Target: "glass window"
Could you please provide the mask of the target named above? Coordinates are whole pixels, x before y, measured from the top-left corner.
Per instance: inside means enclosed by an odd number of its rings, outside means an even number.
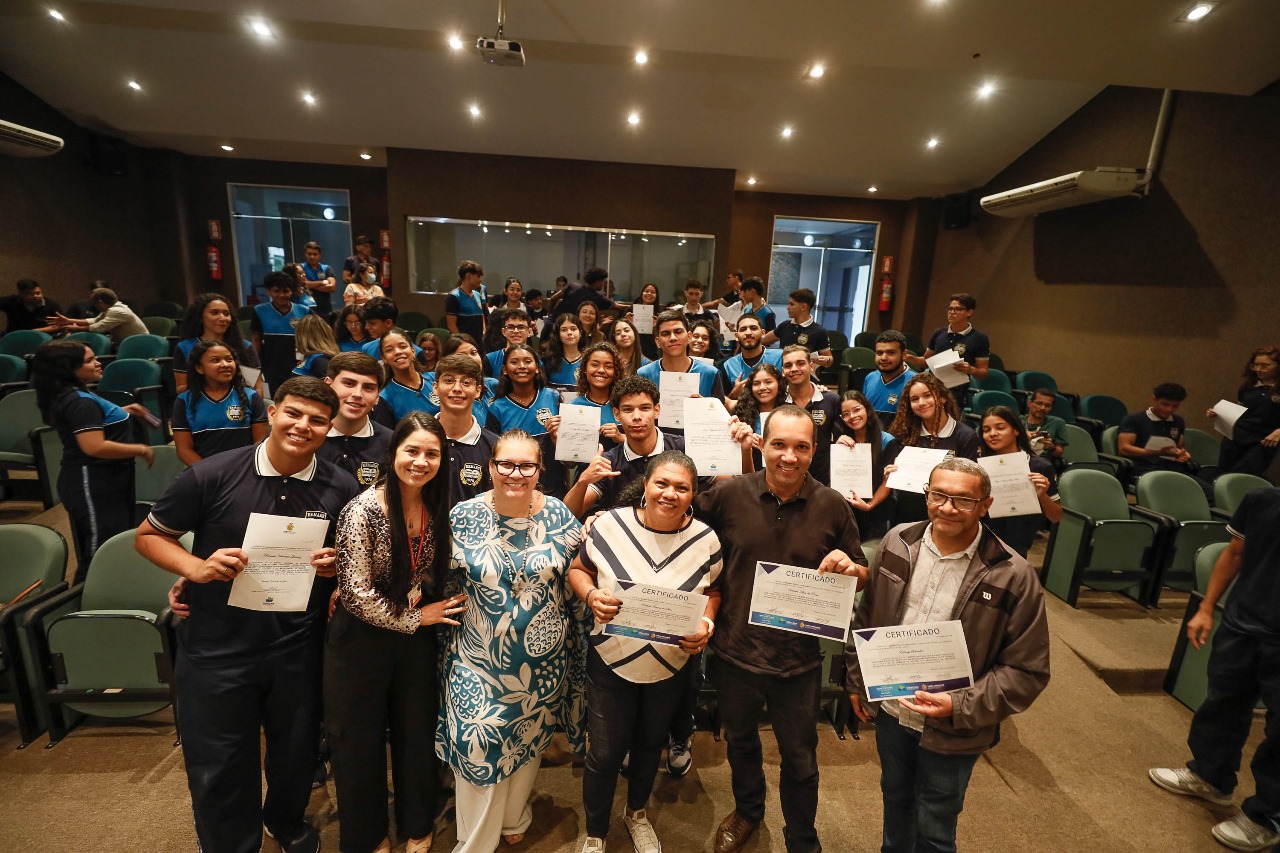
[[[814,320],[826,330],[842,332],[849,340],[867,327],[872,269],[879,223],[839,220],[819,220],[775,217],[775,222],[768,288],[765,298],[780,322],[787,318],[786,307],[790,292],[807,287],[817,296]]]

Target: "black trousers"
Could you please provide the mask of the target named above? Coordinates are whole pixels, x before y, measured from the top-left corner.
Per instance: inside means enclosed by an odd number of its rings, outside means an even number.
[[[1263,741],[1259,744],[1251,763],[1256,793],[1243,802],[1242,811],[1255,822],[1280,832],[1280,638],[1245,635],[1222,623],[1215,634],[1208,670],[1208,696],[1194,715],[1188,739],[1193,758],[1188,767],[1218,789],[1229,793],[1235,788],[1244,745],[1248,737],[1256,703],[1261,697],[1267,709]]]
[[[201,853],[259,853],[264,825],[276,839],[295,839],[305,831],[305,815],[315,768],[320,712],[320,645],[318,641],[254,659],[229,662],[194,662],[180,649],[175,672],[183,739],[182,744]],[[268,792],[263,802],[261,781],[260,730],[266,739],[265,772]]]
[[[373,626],[350,614],[339,604],[328,626],[324,668],[325,723],[332,758],[340,825],[340,850],[346,853],[369,853],[389,834],[387,812],[387,732],[389,728],[395,821],[400,840],[431,835],[439,791],[438,761],[434,749],[438,704],[437,644],[435,628],[426,628],[407,634]]]
[[[95,551],[110,537],[135,527],[134,518],[134,469],[131,461],[126,465],[64,466],[56,479],[59,496],[68,513],[75,552],[78,562],[74,583],[84,581]]]
[[[1265,477],[1276,452],[1276,448],[1269,448],[1258,442],[1242,445],[1237,443],[1228,437],[1220,443],[1219,467],[1223,473],[1246,473]]]

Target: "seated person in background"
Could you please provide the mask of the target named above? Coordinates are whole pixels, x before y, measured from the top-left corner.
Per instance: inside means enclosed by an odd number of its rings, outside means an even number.
[[[387,473],[383,468],[392,433],[387,427],[371,419],[370,415],[379,401],[383,370],[378,361],[363,353],[349,352],[339,354],[328,361],[325,381],[336,394],[339,402],[324,443],[317,452],[317,457],[349,472],[363,488],[371,486]]]
[[[295,327],[295,352],[299,360],[293,371],[293,375],[310,376],[322,380],[328,375],[327,371],[329,360],[340,352],[330,325],[317,314],[299,319]]]
[[[438,362],[442,355],[440,339],[430,330],[424,330],[418,334],[416,344],[419,349],[418,359],[427,372],[434,373]]]
[[[765,304],[764,297],[765,287],[762,279],[754,276],[744,281],[740,289],[741,300],[744,304],[744,312],[742,316],[754,315],[760,322],[762,328],[766,333],[774,331],[776,324],[776,319],[773,311]]]
[[[343,298],[345,305],[362,305],[371,298],[386,296],[380,285],[377,265],[371,262],[362,262],[357,269],[357,277],[349,281],[345,286],[343,293]],[[344,277],[348,273],[344,269]]]
[[[105,280],[94,280],[88,283],[88,297],[75,302],[64,311],[65,316],[72,319],[87,319],[97,313],[93,308],[92,292],[97,289],[110,287]]]
[[[907,354],[906,339],[901,332],[894,330],[885,330],[878,335],[874,346],[877,371],[867,376],[863,384],[863,393],[872,405],[883,426],[887,427],[896,415],[903,390],[907,382],[917,373],[905,365],[905,358]]]
[[[1035,390],[1027,403],[1028,412],[1023,418],[1030,440],[1032,452],[1053,462],[1061,460],[1067,442],[1066,435],[1066,424],[1064,420],[1051,414],[1056,395],[1052,389],[1041,388]]]
[[[54,315],[46,331],[59,330],[68,332],[85,331],[108,335],[116,347],[124,338],[134,335],[150,333],[142,321],[128,306],[121,302],[113,290],[106,288],[97,288],[90,294],[91,308],[96,312],[96,316],[86,319],[72,319],[59,314]]]
[[[1191,461],[1191,454],[1184,448],[1185,422],[1176,412],[1187,396],[1186,388],[1176,383],[1162,383],[1154,388],[1151,406],[1145,410],[1129,414],[1120,424],[1117,435],[1118,454],[1132,460],[1135,479],[1150,471],[1161,470],[1173,471],[1195,477],[1208,497],[1212,501],[1212,485],[1196,477],[1196,467]]]
[[[17,282],[17,294],[0,298],[0,309],[7,317],[6,332],[46,328],[50,326],[51,318],[58,314],[60,307],[56,301],[44,297],[42,289],[38,282],[30,279],[24,279]]]
[[[956,364],[956,370],[979,379],[987,377],[990,352],[990,343],[987,335],[973,327],[970,321],[976,306],[976,299],[968,293],[957,293],[950,296],[947,311],[948,324],[935,330],[930,337],[923,356],[906,355],[906,362],[917,370],[927,369],[926,359],[946,349],[954,349],[961,357],[962,361]],[[967,399],[967,387],[961,386],[952,390],[962,411]]]
[[[763,342],[764,331],[757,316],[745,315],[736,324],[739,349],[737,354],[725,360],[720,367],[723,388],[730,389],[728,396],[735,401],[739,398],[745,384],[747,374],[762,362],[770,364],[780,369],[782,365],[782,351],[778,349],[765,349]]]
[[[684,289],[685,302],[681,309],[685,314],[691,326],[700,321],[704,321],[718,326],[718,317],[715,312],[702,305],[702,299],[705,292],[705,286],[703,282],[697,279],[689,279],[686,283]]]
[[[266,438],[268,427],[267,410],[262,398],[253,390],[245,387],[238,360],[229,343],[217,340],[200,341],[191,351],[186,389],[177,396],[170,416],[176,454],[188,467],[217,453],[255,444]]]
[[[490,319],[492,324],[499,329],[503,342],[500,347],[486,354],[485,361],[485,376],[496,377],[500,376],[504,353],[509,346],[525,343],[529,339],[531,330],[531,320],[524,310],[499,308],[493,312]]]
[[[263,284],[270,296],[270,302],[257,304],[251,317],[251,337],[263,369],[263,376],[271,393],[290,376],[296,363],[295,333],[294,328],[299,320],[310,313],[306,306],[293,302],[294,282],[287,273],[273,271],[265,276]]]
[[[1249,473],[1264,477],[1280,443],[1280,389],[1277,384],[1277,366],[1280,361],[1280,347],[1270,345],[1260,347],[1253,352],[1243,374],[1243,382],[1237,392],[1237,400],[1246,410],[1235,423],[1231,436],[1224,439],[1221,444],[1219,464],[1223,473]],[[1212,419],[1217,415],[1211,407],[1205,415]]]
[[[488,464],[499,435],[484,427],[476,418],[474,406],[485,389],[484,378],[479,366],[470,356],[456,352],[442,358],[437,368],[435,394],[439,400],[438,421],[446,432],[451,479],[449,488],[450,506],[475,497],[493,488]]]
[[[536,288],[528,290],[525,294],[525,310],[540,333],[542,322],[546,316],[545,299],[542,291]]]
[[[335,339],[341,352],[362,352],[364,344],[368,343],[370,339],[365,330],[362,305],[347,305],[340,312],[334,324]]]
[[[787,395],[791,403],[807,411],[815,423],[815,445],[809,473],[823,485],[830,485],[830,446],[833,440],[833,432],[840,420],[841,402],[838,393],[823,390],[812,381],[812,353],[801,345],[791,345],[784,348],[782,372],[787,382]]]
[[[397,328],[398,308],[394,301],[386,297],[374,297],[364,304],[363,317],[367,338],[361,346],[362,351],[378,360],[383,359],[380,337]],[[409,340],[419,363],[425,365],[425,356],[421,348]]]
[[[776,343],[784,348],[794,345],[805,346],[813,355],[813,363],[819,368],[827,367],[834,363],[834,359],[826,330],[814,321],[812,312],[816,304],[816,296],[811,289],[802,288],[790,293],[787,307],[788,319],[777,325],[776,329],[765,333],[763,342],[767,347]]]
[[[1052,468],[1049,462],[1032,454],[1030,439],[1016,412],[1004,406],[995,406],[984,412],[981,423],[981,456],[986,457],[1022,452],[1028,455],[1030,472],[1029,477],[1037,495],[1038,507],[1027,507],[1031,512],[997,518],[988,517],[985,524],[1004,542],[1025,558],[1045,520],[1054,525],[1060,520],[1063,513]]]

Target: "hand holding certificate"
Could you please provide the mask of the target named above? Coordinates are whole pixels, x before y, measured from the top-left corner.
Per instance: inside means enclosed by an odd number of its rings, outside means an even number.
[[[831,487],[841,494],[846,499],[854,495],[863,500],[870,500],[873,492],[871,445],[864,442],[851,447],[841,444],[832,444],[830,454]]]
[[[633,638],[651,642],[678,646],[685,637],[698,632],[708,599],[707,595],[619,580],[613,593],[622,603],[616,615],[603,626],[602,632],[607,635]]]
[[[282,612],[300,612],[306,609],[315,575],[311,560],[312,553],[322,548],[329,524],[328,519],[312,519],[251,513],[242,547],[248,556],[246,567],[234,579],[228,601],[229,605],[251,610]]]
[[[963,361],[959,353],[952,349],[946,349],[926,359],[926,363],[933,374],[937,379],[949,388],[962,386],[969,384],[969,376],[957,369],[956,365]]]
[[[637,333],[645,334],[653,334],[654,309],[653,305],[637,303],[632,304],[632,315]]]
[[[600,432],[601,410],[593,406],[577,405],[567,405],[560,408],[560,422],[555,445],[555,457],[556,461],[575,462],[588,462],[596,456],[600,443]]]
[[[742,473],[742,450],[740,444],[733,440],[728,427],[730,416],[720,401],[714,398],[684,398],[685,451],[695,463],[699,477],[737,475]]]
[[[1227,438],[1234,438],[1234,428],[1237,421],[1247,410],[1245,406],[1221,398],[1212,408],[1214,415],[1214,430]]]
[[[749,624],[813,636],[846,641],[859,577],[835,572],[818,573],[818,569],[757,562],[750,606]]]
[[[918,691],[936,693],[962,689],[973,685],[972,669],[961,621],[957,620],[854,630],[853,634],[858,662],[867,694],[871,701],[910,698]]]
[[[1042,513],[1038,496],[1030,478],[1029,458],[1025,452],[1019,452],[980,457],[976,462],[988,472],[991,483],[991,495],[993,501],[987,514],[993,518]]]
[[[684,417],[684,399],[700,394],[700,375],[696,373],[683,373],[667,371],[660,371],[659,378],[660,406],[659,426],[668,428],[681,429],[685,428]]]
[[[922,494],[934,467],[952,455],[952,451],[943,449],[904,447],[895,460],[897,470],[890,474],[885,483],[892,489]]]

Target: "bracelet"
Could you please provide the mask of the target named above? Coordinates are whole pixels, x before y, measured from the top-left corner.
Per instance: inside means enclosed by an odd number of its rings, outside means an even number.
[[[705,615],[701,617],[701,621],[705,622],[707,624],[709,633],[714,633],[715,627],[715,622]]]
[[[599,587],[593,587],[586,595],[584,601],[588,608],[592,607],[590,598],[592,594],[599,591]]]

